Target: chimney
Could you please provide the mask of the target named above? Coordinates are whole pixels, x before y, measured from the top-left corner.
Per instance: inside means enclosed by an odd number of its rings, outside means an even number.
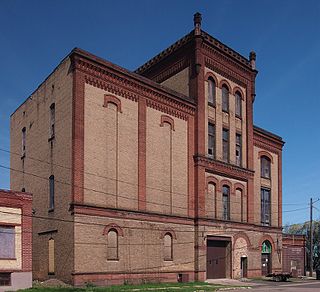
[[[256,53],[253,51],[251,51],[249,57],[250,63],[253,70],[257,69],[256,68]]]
[[[201,35],[201,25],[202,17],[200,13],[198,12],[194,14],[194,31],[195,35]]]

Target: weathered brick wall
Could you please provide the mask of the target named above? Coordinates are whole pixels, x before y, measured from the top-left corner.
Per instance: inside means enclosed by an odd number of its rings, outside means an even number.
[[[189,95],[189,67],[187,67],[176,74],[170,77],[161,83],[163,85],[174,90],[187,96]]]
[[[73,267],[72,239],[73,235],[72,223],[65,223],[58,220],[64,219],[73,221],[68,210],[71,199],[71,154],[72,132],[72,73],[69,59],[65,59],[25,102],[17,109],[11,117],[11,168],[12,166],[10,188],[20,190],[24,187],[27,192],[33,192],[33,208],[35,212],[33,219],[33,260],[34,278],[44,279],[48,278],[48,239],[54,236],[56,247],[56,276],[70,282],[70,274]],[[53,212],[49,212],[49,183],[48,179],[50,175],[55,175],[55,208]],[[49,137],[50,107],[51,103],[55,103],[55,136],[52,142],[48,141]],[[21,160],[21,142],[22,136],[21,131],[24,126],[26,130],[26,151],[25,158]]]

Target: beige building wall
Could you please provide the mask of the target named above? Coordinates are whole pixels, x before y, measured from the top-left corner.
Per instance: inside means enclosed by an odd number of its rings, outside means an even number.
[[[193,226],[181,224],[165,223],[160,223],[149,221],[145,221],[104,217],[81,215],[76,215],[75,222],[85,222],[85,224],[75,223],[75,273],[84,273],[88,272],[93,273],[98,272],[112,273],[116,272],[123,273],[129,273],[168,272],[175,271],[180,273],[184,271],[190,271],[194,269],[194,235]],[[121,229],[123,234],[118,236],[118,260],[107,260],[107,250],[108,244],[105,232],[105,226],[110,224],[117,225]],[[163,236],[167,231],[171,233],[173,229],[176,236],[173,240],[173,261],[164,261],[164,240]]]
[[[229,178],[227,179],[232,185],[230,192],[230,220],[233,221],[241,222],[241,217],[243,222],[247,222],[247,182]],[[227,178],[222,176],[206,172],[206,178],[210,177],[214,177],[219,182],[217,187],[215,184],[214,188],[208,189],[208,184],[206,187],[206,201],[205,205],[206,209],[205,211],[206,217],[211,218],[222,219],[223,217],[222,189],[220,182]],[[245,189],[244,189],[243,193],[236,190],[234,193],[234,186],[237,182],[243,185]],[[242,216],[241,215],[241,208],[242,210]]]
[[[223,161],[222,134],[223,127],[229,129],[229,142],[230,140],[229,149],[229,159],[231,164],[236,164],[236,157],[235,153],[236,145],[236,135],[237,133],[242,135],[242,167],[246,168],[246,164],[247,156],[246,151],[247,147],[246,130],[246,101],[247,99],[245,94],[246,90],[230,80],[227,81],[231,87],[229,94],[229,113],[223,112],[222,109],[222,90],[218,86],[219,82],[226,79],[217,73],[205,67],[205,74],[212,73],[216,78],[218,82],[216,85],[216,106],[214,107],[208,106],[208,83],[205,79],[205,96],[206,110],[205,115],[207,119],[205,126],[206,136],[205,147],[208,148],[208,121],[214,123],[216,132],[216,150],[215,159]],[[242,107],[242,117],[241,119],[235,116],[235,97],[232,92],[235,87],[240,88],[243,94]]]
[[[278,158],[277,154],[267,151],[256,146],[254,146],[254,168],[255,172],[254,177],[254,203],[256,207],[254,215],[256,225],[257,224],[261,224],[261,188],[266,188],[271,190],[271,226],[276,227],[282,227],[278,225],[278,179],[279,175],[278,168]],[[271,179],[266,179],[261,177],[261,167],[259,155],[260,151],[268,152],[272,157],[271,168]]]
[[[72,120],[72,73],[70,69],[70,59],[65,59],[38,88],[11,116],[11,147],[11,161],[10,188],[21,191],[23,187],[28,192],[33,193],[33,207],[36,216],[33,220],[33,272],[34,278],[44,279],[48,277],[48,238],[54,235],[56,244],[56,275],[65,281],[69,281],[73,262],[72,244],[73,230],[72,223],[64,223],[56,219],[62,219],[73,220],[68,210],[71,199],[71,168]],[[55,207],[53,212],[49,212],[49,175],[55,175]],[[50,137],[50,105],[55,102],[55,138],[51,141],[47,141]],[[21,160],[22,152],[22,127],[26,127],[26,151],[25,158]],[[51,234],[45,233],[53,230],[58,231]],[[36,217],[44,217],[48,220],[40,219]]]
[[[21,220],[21,210],[22,209],[18,208],[0,207],[0,222],[2,222],[12,224],[18,224],[16,225],[14,230],[15,234],[15,259],[0,259],[0,266],[2,270],[12,270],[10,269],[17,270],[21,270],[22,268],[22,235],[21,228],[20,224],[22,223]]]
[[[146,191],[147,211],[169,214],[184,215],[188,215],[188,183],[187,178],[188,174],[187,151],[187,121],[171,116],[170,117],[174,122],[174,129],[166,122],[161,126],[161,115],[169,116],[168,115],[154,109],[148,107],[146,115],[147,122],[146,139]]]
[[[161,83],[163,85],[178,92],[187,96],[189,96],[189,67],[187,67],[176,74],[167,79]]]
[[[93,86],[85,84],[85,112],[84,145],[84,201],[85,203],[108,207],[114,207],[126,209],[138,209],[137,195],[138,185],[138,103],[128,99],[116,96],[121,102],[121,113],[115,104],[108,103],[107,107],[103,107],[105,94],[115,95]]]

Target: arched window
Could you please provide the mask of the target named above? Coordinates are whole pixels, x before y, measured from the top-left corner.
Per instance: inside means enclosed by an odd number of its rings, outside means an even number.
[[[55,242],[53,238],[50,238],[48,242],[48,257],[49,261],[48,262],[48,274],[53,275],[55,274]]]
[[[225,85],[223,85],[222,88],[222,110],[226,112],[229,112],[229,90],[227,86]]]
[[[261,156],[261,161],[260,159],[261,165],[261,177],[270,179],[271,177],[271,159],[266,156]]]
[[[110,260],[118,260],[118,232],[114,229],[110,229],[107,235],[107,259]]]
[[[223,219],[226,220],[230,220],[230,187],[226,185],[223,185],[222,191],[223,191],[222,197],[223,209]]]
[[[215,188],[215,184],[213,182],[209,182],[207,187],[208,197],[208,202],[210,206],[210,208],[208,214],[213,214],[212,218],[213,217],[216,218],[216,201]]]
[[[240,92],[238,91],[236,91],[235,96],[235,114],[237,117],[241,117],[242,115],[242,97]]]
[[[171,234],[170,233],[166,233],[164,237],[164,260],[167,261],[172,261],[173,259],[173,239]]]
[[[215,82],[213,78],[209,78],[208,81],[208,103],[209,105],[213,105],[213,106],[215,105],[216,93],[216,86]]]

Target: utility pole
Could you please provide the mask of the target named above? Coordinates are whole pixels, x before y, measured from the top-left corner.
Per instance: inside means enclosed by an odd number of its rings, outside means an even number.
[[[310,255],[309,253],[310,259],[310,265],[309,276],[312,277],[313,275],[313,231],[312,233],[313,229],[312,227],[313,221],[312,213],[313,209],[313,205],[312,198],[310,200],[310,231]]]

